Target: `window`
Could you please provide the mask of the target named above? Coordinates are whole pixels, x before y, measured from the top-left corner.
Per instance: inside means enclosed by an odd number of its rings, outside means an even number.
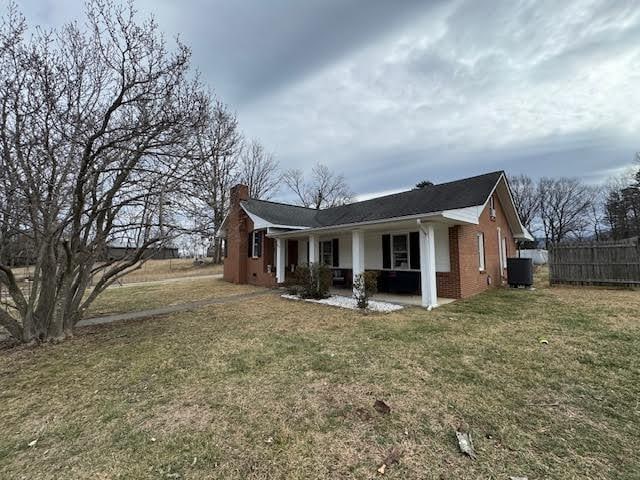
[[[333,260],[332,241],[330,240],[328,241],[324,241],[320,242],[320,260],[322,264],[329,266],[333,266]]]
[[[507,241],[506,237],[502,237],[502,262],[503,268],[507,268]]]
[[[252,241],[251,240],[252,250],[252,257],[257,258],[261,256],[262,252],[262,232],[254,230],[251,235]]]
[[[491,220],[495,220],[496,218],[496,214],[494,197],[492,194],[489,199],[489,215]]]
[[[478,233],[477,238],[478,246],[479,266],[479,270],[481,271],[485,271],[485,257],[484,238],[484,234],[482,233]]]
[[[408,237],[407,233],[402,235],[392,235],[392,268],[405,269],[409,269],[409,246]]]

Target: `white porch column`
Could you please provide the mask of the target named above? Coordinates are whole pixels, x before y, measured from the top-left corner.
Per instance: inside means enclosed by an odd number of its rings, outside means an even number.
[[[436,268],[435,267],[435,249],[434,228],[432,223],[425,223],[423,224],[418,221],[420,230],[420,260],[422,307],[432,308],[437,306]]]
[[[364,235],[364,231],[354,230],[352,233],[352,260],[353,280],[358,275],[364,273],[365,269],[365,256]]]
[[[318,237],[315,235],[309,235],[309,254],[308,263],[310,264],[319,262],[319,248]]]
[[[285,283],[285,254],[286,239],[276,238],[276,279],[277,283]]]

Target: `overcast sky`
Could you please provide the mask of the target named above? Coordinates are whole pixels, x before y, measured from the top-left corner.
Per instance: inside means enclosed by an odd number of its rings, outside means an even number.
[[[259,138],[284,167],[309,168],[319,161],[344,174],[354,191],[361,195],[405,189],[423,178],[441,182],[498,169],[532,175],[579,176],[590,182],[601,181],[629,166],[640,144],[640,1],[525,1],[303,0],[139,0],[136,4],[142,14],[153,13],[168,36],[179,34],[193,50],[193,62],[216,93],[236,111],[245,135]],[[31,24],[55,26],[82,16],[82,1],[17,0]]]

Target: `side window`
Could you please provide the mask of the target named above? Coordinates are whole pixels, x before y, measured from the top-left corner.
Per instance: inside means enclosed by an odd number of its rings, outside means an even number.
[[[502,254],[503,258],[502,265],[503,263],[503,268],[507,269],[507,241],[506,237],[503,237],[502,240]]]
[[[409,269],[409,250],[408,235],[404,234],[402,235],[393,235],[392,240],[392,255],[393,259],[392,266],[393,268],[404,269]]]
[[[324,241],[320,242],[320,259],[322,264],[329,266],[331,266],[333,263],[332,240]]]
[[[478,251],[479,265],[479,270],[484,272],[485,268],[485,255],[484,238],[484,234],[482,233],[478,233],[477,238]]]
[[[262,232],[253,230],[252,235],[252,257],[256,258],[261,257],[262,253]]]

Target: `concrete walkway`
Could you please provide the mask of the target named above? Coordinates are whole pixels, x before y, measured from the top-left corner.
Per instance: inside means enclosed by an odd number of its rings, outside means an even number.
[[[231,303],[237,301],[249,299],[260,296],[273,295],[275,291],[266,289],[257,291],[220,297],[161,307],[154,309],[104,316],[83,319],[76,325],[80,327],[104,324],[120,321],[136,320],[165,315],[180,312],[191,311],[211,305]]]

